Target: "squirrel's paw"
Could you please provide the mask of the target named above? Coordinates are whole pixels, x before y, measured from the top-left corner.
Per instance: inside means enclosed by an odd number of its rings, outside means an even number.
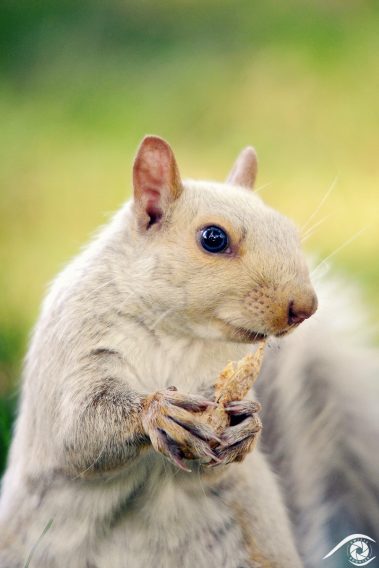
[[[232,462],[241,462],[246,456],[255,446],[260,432],[262,428],[262,423],[256,413],[260,411],[261,407],[259,403],[254,401],[244,400],[230,402],[225,408],[230,417],[231,425],[225,429],[221,436],[222,443],[212,450],[217,455],[218,461],[210,462],[210,467],[215,467],[219,465],[225,465]]]
[[[192,460],[211,460],[218,462],[217,456],[210,447],[210,442],[220,444],[221,440],[215,433],[209,425],[205,424],[196,418],[193,413],[200,412],[216,404],[198,395],[185,395],[178,392],[175,387],[159,391],[148,397],[142,419],[143,426],[155,450],[165,456],[178,467],[186,471],[191,471],[183,460],[187,459]]]

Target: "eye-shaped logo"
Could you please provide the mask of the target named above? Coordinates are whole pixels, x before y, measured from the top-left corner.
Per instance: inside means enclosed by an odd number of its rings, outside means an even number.
[[[366,535],[360,534],[353,534],[348,536],[332,549],[323,559],[326,559],[330,557],[338,550],[346,544],[346,549],[347,557],[350,563],[355,566],[365,566],[371,563],[376,557],[373,552],[373,545],[376,541]]]

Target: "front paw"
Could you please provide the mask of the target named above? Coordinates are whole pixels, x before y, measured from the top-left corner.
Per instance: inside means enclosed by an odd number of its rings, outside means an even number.
[[[262,427],[261,421],[257,414],[261,409],[260,404],[256,402],[247,400],[230,402],[225,408],[230,418],[230,424],[221,435],[221,443],[214,447],[213,450],[218,459],[209,463],[210,467],[215,467],[221,465],[225,465],[232,462],[240,462],[252,451],[256,444]]]
[[[221,440],[210,426],[198,419],[194,414],[202,412],[215,404],[198,395],[185,395],[180,393],[174,388],[156,392],[147,399],[142,419],[143,426],[150,439],[152,445],[156,451],[162,454],[183,471],[192,471],[183,460],[200,460],[209,462],[211,458],[214,463],[218,463],[218,458],[211,448],[211,443],[220,444]]]

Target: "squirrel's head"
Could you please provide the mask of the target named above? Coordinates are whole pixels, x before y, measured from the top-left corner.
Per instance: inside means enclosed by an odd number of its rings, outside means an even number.
[[[210,182],[181,181],[174,154],[166,141],[154,136],[148,136],[142,142],[136,157],[133,170],[134,198],[132,203],[134,240],[140,264],[140,273],[145,270],[147,305],[154,307],[156,329],[166,329],[181,335],[190,335],[203,338],[250,342],[269,335],[281,336],[292,330],[316,311],[317,299],[310,280],[297,229],[288,219],[264,204],[252,190],[257,172],[257,161],[254,149],[249,146],[241,152],[225,184]]]

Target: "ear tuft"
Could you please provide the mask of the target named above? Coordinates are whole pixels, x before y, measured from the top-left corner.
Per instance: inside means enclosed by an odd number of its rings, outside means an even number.
[[[173,152],[168,143],[158,136],[145,136],[139,148],[134,162],[133,171],[134,199],[139,226],[148,229],[154,225],[159,225],[169,205],[178,198],[182,190],[182,185],[179,172]]]
[[[233,185],[241,186],[247,188],[253,188],[256,178],[258,165],[257,160],[257,155],[255,149],[252,147],[248,146],[240,153],[227,179],[227,182]]]

